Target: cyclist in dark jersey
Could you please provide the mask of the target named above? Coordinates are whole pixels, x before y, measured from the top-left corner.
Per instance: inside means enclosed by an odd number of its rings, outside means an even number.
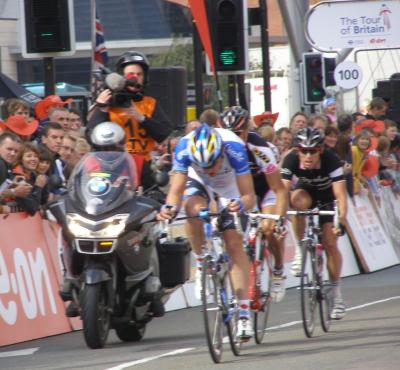
[[[319,203],[322,209],[332,210],[334,200],[338,200],[339,216],[339,222],[344,226],[347,210],[346,185],[342,166],[338,157],[335,153],[324,147],[324,136],[319,130],[309,127],[299,130],[295,138],[295,150],[288,154],[284,159],[281,170],[283,181],[287,189],[291,190],[293,184],[292,180],[294,175],[298,180],[290,194],[290,202],[292,207],[297,210],[303,210],[313,208]],[[331,314],[332,319],[342,319],[345,314],[345,305],[341,293],[340,280],[342,264],[342,256],[337,245],[337,237],[341,232],[333,227],[333,216],[322,216],[320,220],[322,229],[322,243],[327,253],[327,266],[333,287],[333,298],[334,302]],[[294,231],[297,241],[302,239],[305,227],[304,218],[296,216],[293,220]],[[297,254],[292,265],[292,270],[295,275],[299,276],[301,265],[301,255]]]
[[[237,106],[233,106],[224,111],[221,115],[221,123],[223,127],[232,131],[244,141],[248,155],[249,165],[258,202],[258,206],[263,213],[269,213],[278,214],[285,217],[288,205],[288,193],[282,182],[282,180],[277,163],[277,159],[273,151],[266,141],[260,137],[257,133],[249,131],[249,112],[241,107]],[[285,282],[286,278],[283,273],[284,267],[284,237],[275,237],[274,232],[276,224],[275,221],[265,220],[263,224],[263,228],[268,241],[271,246],[274,257],[274,266],[272,288],[271,293],[272,297],[275,302],[280,302],[283,298],[285,294]]]

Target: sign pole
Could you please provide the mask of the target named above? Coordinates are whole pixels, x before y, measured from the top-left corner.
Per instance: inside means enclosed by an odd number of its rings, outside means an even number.
[[[44,59],[43,57],[44,73],[44,96],[53,95],[55,94],[55,75],[54,58],[52,57],[45,57]]]
[[[270,75],[269,52],[269,42],[268,19],[267,14],[268,16],[267,4],[266,0],[259,0],[260,11],[261,17],[261,41],[262,59],[263,71],[264,93],[264,105],[265,111],[272,111],[271,104],[271,96]]]

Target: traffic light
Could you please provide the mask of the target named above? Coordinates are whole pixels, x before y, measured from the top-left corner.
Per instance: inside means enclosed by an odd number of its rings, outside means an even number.
[[[324,68],[324,86],[326,87],[331,86],[335,86],[336,82],[334,76],[334,71],[336,67],[336,58],[323,58]]]
[[[38,57],[66,56],[74,54],[75,50],[75,36],[73,10],[73,0],[20,0],[20,27],[22,51],[22,55],[27,58]]]
[[[324,99],[325,94],[324,85],[324,80],[323,59],[322,54],[318,53],[304,53],[303,56],[304,78],[304,96],[305,104],[316,104],[320,102]]]
[[[248,72],[248,23],[247,0],[207,0],[206,2],[208,21],[213,47],[213,51],[215,55],[216,72],[223,74],[242,74]]]

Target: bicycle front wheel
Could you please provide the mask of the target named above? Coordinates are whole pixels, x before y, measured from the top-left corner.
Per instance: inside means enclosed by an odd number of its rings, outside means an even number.
[[[324,285],[322,281],[320,283],[320,293],[321,291],[319,302],[320,315],[321,325],[324,332],[328,332],[330,330],[331,322],[331,315],[330,317],[332,307],[331,288],[332,287],[328,285]]]
[[[306,336],[312,338],[315,327],[315,317],[317,306],[317,296],[318,292],[315,259],[315,253],[307,244],[303,246],[302,266],[300,283],[301,303],[303,326]]]
[[[236,356],[240,356],[241,347],[242,343],[238,337],[238,328],[239,312],[237,299],[234,293],[234,289],[229,274],[226,274],[224,280],[223,296],[226,293],[224,300],[224,318],[226,326],[231,349],[233,354]]]
[[[206,338],[210,354],[214,362],[218,364],[221,360],[223,351],[223,315],[220,297],[220,288],[217,276],[213,268],[213,262],[211,257],[205,257],[202,265],[201,284],[201,295]]]
[[[258,344],[262,343],[264,338],[270,311],[272,277],[272,273],[268,259],[270,258],[269,253],[264,256],[264,248],[261,248],[260,255],[258,261],[255,261],[253,270],[255,275],[254,282],[254,296],[252,301],[253,305],[254,325],[255,342]]]

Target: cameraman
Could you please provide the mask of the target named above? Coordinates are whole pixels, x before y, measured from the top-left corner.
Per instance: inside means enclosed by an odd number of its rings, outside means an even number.
[[[130,51],[121,55],[116,64],[116,72],[124,78],[123,88],[118,91],[113,91],[107,88],[100,93],[96,100],[96,105],[88,123],[86,135],[89,139],[91,132],[95,126],[102,122],[111,121],[120,125],[125,130],[125,140],[126,150],[131,153],[136,163],[138,178],[141,185],[144,179],[149,177],[150,169],[151,153],[154,149],[156,145],[166,139],[173,129],[171,124],[161,107],[154,98],[144,95],[144,89],[148,81],[149,65],[147,59],[142,53],[134,51]]]

